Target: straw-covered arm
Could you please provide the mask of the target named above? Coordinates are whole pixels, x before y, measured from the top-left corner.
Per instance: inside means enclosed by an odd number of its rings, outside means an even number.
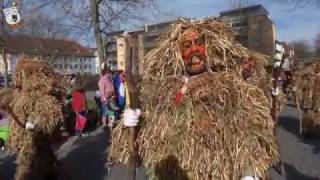
[[[20,127],[25,128],[25,124],[21,122],[18,118],[13,112],[11,106],[10,108],[10,104],[14,98],[17,93],[17,89],[9,88],[7,88],[0,91],[0,109],[2,109],[8,113],[12,118]]]
[[[6,110],[14,121],[22,128],[25,129],[26,125],[27,124],[22,123],[15,114],[12,110],[11,107],[7,106]]]

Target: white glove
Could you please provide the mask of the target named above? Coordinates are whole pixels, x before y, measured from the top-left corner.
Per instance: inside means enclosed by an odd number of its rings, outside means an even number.
[[[258,177],[248,176],[244,176],[239,180],[259,180],[259,178]]]
[[[281,65],[281,61],[276,61],[274,64],[274,68],[282,66]]]
[[[186,84],[190,81],[189,80],[188,77],[184,76],[183,75],[181,81]]]
[[[26,124],[26,128],[25,126],[26,130],[33,130],[35,126],[35,124],[30,123],[32,122],[27,122]]]
[[[297,91],[297,87],[295,85],[292,89],[293,92]]]
[[[139,118],[141,114],[141,110],[139,109],[134,110],[132,109],[126,109],[124,112],[124,126],[129,127],[133,127],[137,126],[138,122],[139,122]]]
[[[184,85],[181,89],[181,93],[184,94],[186,94],[187,90],[188,89],[186,85]]]
[[[278,87],[276,89],[272,88],[272,95],[277,96],[280,94],[280,91]]]

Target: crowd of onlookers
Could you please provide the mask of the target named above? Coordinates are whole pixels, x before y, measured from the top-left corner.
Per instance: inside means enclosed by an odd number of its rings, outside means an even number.
[[[87,122],[92,121],[92,117],[98,117],[98,120],[93,120],[94,121],[99,121],[92,126],[98,126],[95,124],[100,124],[104,127],[107,126],[112,127],[116,121],[120,119],[121,114],[129,100],[127,94],[128,94],[127,87],[125,81],[125,75],[124,71],[119,71],[113,72],[107,68],[102,69],[99,81],[97,82],[98,88],[95,93],[94,100],[96,104],[97,110],[87,109],[87,100],[83,82],[79,81],[76,75],[69,75],[67,81],[67,93],[65,113],[66,114],[65,127],[69,134],[74,134],[79,137],[87,135],[86,130],[89,126]],[[92,115],[96,112],[96,116]]]
[[[67,75],[66,84],[67,95],[64,104],[66,105],[63,109],[65,117],[64,123],[61,127],[62,131],[68,133],[68,135],[75,135],[79,137],[86,136],[89,129],[99,127],[97,126],[112,127],[120,118],[125,106],[129,104],[128,90],[126,85],[125,72],[120,70],[120,71],[113,72],[107,68],[103,68],[101,72],[97,85],[98,89],[96,89],[94,98],[89,97],[96,105],[96,109],[88,108],[88,96],[86,94],[85,83],[81,82],[75,74]],[[5,141],[8,137],[9,131],[9,124],[6,112],[0,112],[0,149],[4,148]]]

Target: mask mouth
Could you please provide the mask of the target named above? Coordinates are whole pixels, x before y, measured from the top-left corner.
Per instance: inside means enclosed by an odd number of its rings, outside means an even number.
[[[201,57],[195,56],[193,56],[188,64],[188,65],[192,65],[190,66],[194,65],[198,65],[202,63],[203,61],[199,58]]]
[[[192,53],[194,54],[190,54],[188,58],[187,65],[189,66],[200,65],[204,63],[205,61],[205,56],[203,54],[197,53]]]
[[[206,62],[205,55],[198,53],[194,53],[189,55],[188,60],[186,63],[186,69],[188,73],[188,74],[193,75],[202,73],[205,70],[206,66]]]
[[[252,72],[248,70],[245,69],[242,71],[242,75],[245,80],[251,76]]]

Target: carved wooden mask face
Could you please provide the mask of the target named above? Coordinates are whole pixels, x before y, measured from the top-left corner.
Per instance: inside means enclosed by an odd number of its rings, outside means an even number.
[[[244,78],[245,79],[246,79],[252,75],[255,64],[254,60],[250,57],[246,58],[245,58],[242,65],[242,74]]]
[[[196,75],[204,72],[206,68],[206,61],[205,40],[203,36],[202,37],[196,32],[192,30],[188,31],[186,31],[183,36],[180,46],[182,58],[184,62],[186,68],[186,72],[190,75]]]

